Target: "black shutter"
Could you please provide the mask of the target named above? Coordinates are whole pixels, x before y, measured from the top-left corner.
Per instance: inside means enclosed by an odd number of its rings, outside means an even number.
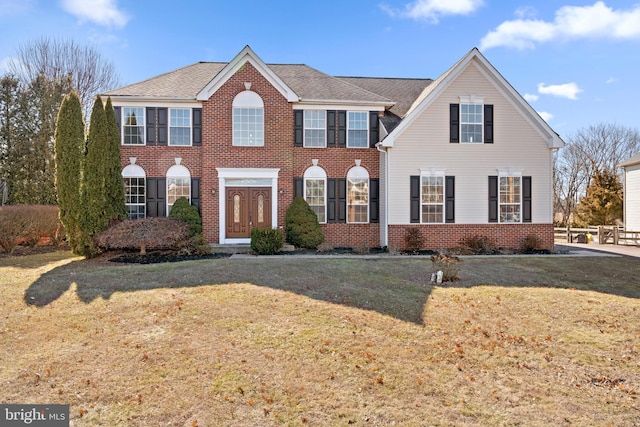
[[[201,210],[201,199],[200,182],[200,178],[191,178],[191,205],[192,205],[198,208],[198,212],[202,211]]]
[[[421,209],[420,196],[420,176],[410,176],[410,223],[420,223],[420,213]]]
[[[146,141],[147,145],[156,145],[157,139],[157,129],[156,125],[157,121],[157,108],[147,107],[146,110]]]
[[[304,122],[304,110],[294,110],[294,147],[303,147]]]
[[[455,223],[455,176],[445,176],[445,223]]]
[[[379,179],[375,178],[369,179],[369,210],[370,208],[369,217],[369,222],[374,223],[379,223]]]
[[[146,217],[162,217],[166,216],[166,178],[147,178],[147,184]]]
[[[336,191],[337,195],[337,222],[346,222],[347,210],[347,197],[346,178],[338,178]]]
[[[494,128],[493,121],[493,105],[484,105],[484,143],[493,143],[494,141],[493,137],[494,131],[493,133]]]
[[[523,202],[522,211],[522,221],[526,223],[532,223],[532,181],[531,176],[522,176],[522,204]]]
[[[379,141],[379,126],[378,111],[369,111],[369,127],[370,148],[374,148]]]
[[[460,143],[459,132],[459,104],[450,104],[450,143]]]
[[[335,147],[337,142],[336,137],[336,110],[328,110],[326,114],[327,122],[327,147]]]
[[[121,138],[122,138],[121,121],[122,123],[121,116],[121,107],[117,106],[113,107],[116,121],[116,125],[118,130],[118,137],[121,143],[122,143]]]
[[[327,178],[327,222],[331,223],[336,222],[337,214],[336,216],[337,210],[336,185],[336,179],[332,178]]]
[[[488,220],[490,223],[494,223],[498,222],[498,176],[489,176],[488,181],[488,203],[489,209],[488,216]]]
[[[346,146],[346,141],[347,137],[346,134],[347,120],[346,115],[346,111],[337,111],[338,121],[338,131],[337,146],[342,148]]]
[[[299,177],[294,177],[294,198],[299,196],[304,198],[304,185],[303,178]]]
[[[202,146],[202,108],[193,108],[192,111],[192,146]]]
[[[167,108],[157,108],[157,145],[163,145],[163,146],[168,144],[168,112]]]

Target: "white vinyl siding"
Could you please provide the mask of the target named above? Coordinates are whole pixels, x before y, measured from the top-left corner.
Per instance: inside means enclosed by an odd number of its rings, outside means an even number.
[[[640,165],[636,165],[626,167],[625,178],[625,229],[631,231],[640,231]]]
[[[532,223],[552,224],[552,152],[547,146],[548,141],[516,107],[487,78],[488,72],[481,70],[472,60],[459,77],[440,94],[405,131],[395,139],[394,147],[388,151],[389,190],[388,194],[389,212],[389,224],[410,224],[410,175],[420,175],[420,170],[436,167],[444,169],[446,175],[456,176],[455,219],[456,224],[488,224],[488,192],[487,177],[498,175],[498,170],[509,168],[520,168],[523,176],[532,176]],[[449,143],[449,105],[459,103],[461,95],[476,94],[483,97],[483,103],[494,105],[494,144],[461,144]]]

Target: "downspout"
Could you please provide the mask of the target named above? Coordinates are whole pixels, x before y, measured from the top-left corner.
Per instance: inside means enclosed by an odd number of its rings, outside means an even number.
[[[388,184],[389,180],[388,169],[389,167],[388,148],[382,148],[382,143],[378,141],[375,146],[377,150],[385,155],[385,161],[384,163],[385,167],[384,174],[385,178],[384,187],[385,188],[384,197],[385,198],[384,203],[385,209],[384,207],[385,216],[384,214],[385,221],[384,225],[385,230],[384,237],[384,241],[381,245],[388,248],[389,218],[389,210],[388,195],[389,191]]]

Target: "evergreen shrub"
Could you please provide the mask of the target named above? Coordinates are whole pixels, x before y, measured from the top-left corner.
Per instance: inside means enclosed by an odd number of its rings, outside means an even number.
[[[324,236],[316,214],[302,197],[298,196],[293,201],[286,212],[285,223],[286,239],[288,243],[301,248],[316,249],[324,240]]]
[[[270,255],[277,254],[282,249],[284,241],[282,230],[278,229],[264,228],[254,228],[251,232],[251,249],[259,255]]]
[[[202,221],[200,215],[196,206],[191,205],[186,197],[180,197],[174,203],[170,211],[169,217],[176,218],[181,220],[188,224],[190,232],[190,237],[193,237],[202,233]]]

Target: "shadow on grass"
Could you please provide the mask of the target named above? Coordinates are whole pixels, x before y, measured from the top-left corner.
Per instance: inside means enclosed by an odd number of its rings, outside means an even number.
[[[428,258],[406,258],[340,259],[318,258],[314,259],[257,257],[253,258],[231,258],[173,263],[138,265],[125,265],[114,263],[96,263],[84,260],[74,261],[45,273],[28,288],[24,297],[26,304],[43,307],[58,299],[75,283],[79,300],[89,303],[98,298],[109,299],[115,292],[131,292],[167,288],[176,288],[247,283],[295,293],[319,300],[374,311],[406,321],[421,324],[425,304],[433,287],[428,283],[433,266]],[[587,290],[634,298],[640,298],[640,259],[623,257],[615,258],[576,258],[575,257],[544,256],[504,258],[500,257],[466,258],[460,264],[460,280],[442,286],[462,288],[484,285],[507,287],[542,287]]]
[[[39,307],[46,306],[59,298],[75,284],[78,298],[87,304],[98,298],[109,299],[113,293],[150,290],[162,288],[182,288],[239,283],[246,283],[294,293],[318,300],[374,311],[406,321],[421,324],[424,306],[433,287],[428,284],[431,265],[429,258],[403,260],[383,258],[367,259],[303,259],[291,257],[278,258],[259,257],[255,258],[232,258],[143,265],[138,264],[100,263],[84,260],[74,261],[45,273],[27,289],[24,299],[27,304]]]

